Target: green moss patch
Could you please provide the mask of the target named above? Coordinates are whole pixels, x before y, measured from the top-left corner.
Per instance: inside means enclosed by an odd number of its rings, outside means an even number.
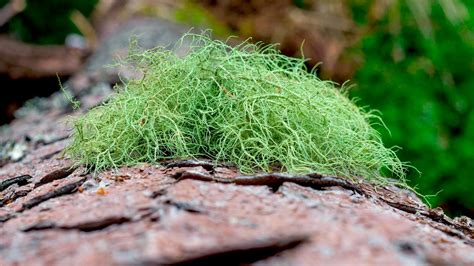
[[[371,121],[380,121],[373,113],[361,110],[330,82],[319,80],[313,72],[308,72],[302,59],[291,58],[283,55],[272,46],[244,43],[233,47],[204,35],[187,34],[182,39],[191,43],[190,54],[181,58],[162,47],[131,55],[129,61],[143,73],[143,78],[126,82],[108,102],[91,110],[74,121],[75,126],[72,141],[66,152],[78,163],[99,170],[144,162],[154,163],[167,159],[190,158],[208,158],[217,161],[234,162],[245,174],[260,171],[278,171],[294,173],[314,172],[348,177],[361,176],[369,179],[382,181],[381,172],[387,170],[395,176],[404,178],[404,166],[392,150],[384,147],[378,133],[370,125]]]

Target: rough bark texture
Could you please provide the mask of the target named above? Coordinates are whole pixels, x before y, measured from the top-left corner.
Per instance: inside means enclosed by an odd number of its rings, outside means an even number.
[[[147,164],[90,175],[81,168],[70,168],[71,163],[60,154],[68,141],[68,126],[64,121],[71,110],[58,94],[47,99],[37,100],[35,108],[24,108],[17,119],[0,131],[0,265],[121,265],[125,264],[168,265],[250,264],[261,265],[369,264],[408,265],[474,265],[474,231],[472,220],[466,217],[450,219],[439,209],[429,209],[413,193],[394,187],[375,187],[362,181],[355,184],[336,177],[269,175],[243,176],[229,164],[215,165],[205,161],[178,161],[152,165]],[[83,104],[81,112],[97,104],[111,93],[110,82],[117,79],[114,70],[104,72],[97,67],[105,54],[99,54],[92,58],[88,68],[76,75],[68,85]],[[141,21],[133,25],[155,32],[147,46],[172,42],[186,30],[158,21]],[[122,43],[125,34],[122,30],[120,40],[110,39],[109,44]],[[161,26],[151,27],[151,22]],[[108,53],[113,50],[102,49]]]

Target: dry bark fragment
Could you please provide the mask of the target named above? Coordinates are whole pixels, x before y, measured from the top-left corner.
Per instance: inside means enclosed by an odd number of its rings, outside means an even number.
[[[294,248],[302,244],[308,240],[308,237],[304,235],[290,235],[271,239],[257,240],[251,240],[239,243],[226,247],[221,247],[211,250],[203,250],[198,253],[185,258],[181,258],[173,260],[144,260],[139,264],[148,265],[172,265],[176,266],[193,265],[244,265],[268,258],[286,250]]]
[[[320,189],[326,187],[338,186],[363,194],[363,191],[354,184],[348,181],[338,177],[323,176],[323,175],[313,173],[306,175],[292,175],[276,173],[260,174],[252,176],[238,176],[234,178],[222,178],[213,176],[207,173],[192,170],[188,170],[181,173],[179,173],[174,177],[179,179],[177,180],[191,179],[214,182],[227,183],[239,185],[265,185],[270,187],[275,191],[285,182],[295,183],[302,186]]]
[[[29,179],[33,178],[29,175],[19,175],[21,176],[11,177],[13,178],[8,178],[2,181],[0,181],[0,191],[2,191],[14,184],[17,184],[21,186],[27,184]]]
[[[20,211],[22,211],[26,209],[29,209],[49,199],[57,197],[74,192],[87,178],[86,176],[80,178],[75,181],[68,183],[58,188],[33,198],[24,203],[21,208]]]
[[[49,173],[41,178],[36,182],[35,187],[37,187],[53,181],[56,180],[60,179],[65,178],[74,172],[74,171],[78,168],[73,166],[69,165],[67,166],[66,166]]]

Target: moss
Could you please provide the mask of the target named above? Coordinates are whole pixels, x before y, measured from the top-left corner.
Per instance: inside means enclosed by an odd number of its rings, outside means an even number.
[[[74,121],[75,127],[72,142],[66,151],[76,162],[97,170],[146,162],[154,163],[166,159],[206,157],[216,161],[230,161],[238,165],[243,172],[250,173],[257,171],[281,171],[295,173],[315,172],[349,177],[362,176],[372,180],[385,181],[380,172],[386,168],[395,176],[404,178],[404,166],[392,150],[384,147],[377,132],[369,124],[379,119],[371,112],[366,112],[360,109],[330,82],[319,80],[313,72],[308,72],[303,60],[284,56],[272,46],[244,43],[233,47],[204,35],[186,34],[182,40],[191,43],[190,54],[181,58],[162,47],[131,55],[128,60],[143,73],[143,78],[126,82],[108,102],[91,110]]]

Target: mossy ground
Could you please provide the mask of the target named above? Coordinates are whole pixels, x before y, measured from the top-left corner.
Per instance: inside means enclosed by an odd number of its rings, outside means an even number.
[[[108,102],[91,110],[74,121],[75,126],[72,141],[66,152],[78,163],[99,170],[144,162],[155,163],[165,159],[206,157],[216,161],[229,161],[237,164],[244,173],[251,173],[257,171],[280,171],[294,173],[314,172],[348,177],[361,176],[371,180],[384,181],[380,172],[388,170],[395,176],[404,178],[404,166],[391,149],[384,147],[378,133],[369,124],[380,120],[371,112],[366,112],[360,109],[330,82],[319,80],[314,73],[305,68],[304,60],[284,56],[272,46],[244,43],[233,47],[204,35],[187,34],[182,39],[191,43],[190,54],[180,58],[170,51],[162,48],[132,54],[128,60],[144,75],[141,79],[127,81]]]

